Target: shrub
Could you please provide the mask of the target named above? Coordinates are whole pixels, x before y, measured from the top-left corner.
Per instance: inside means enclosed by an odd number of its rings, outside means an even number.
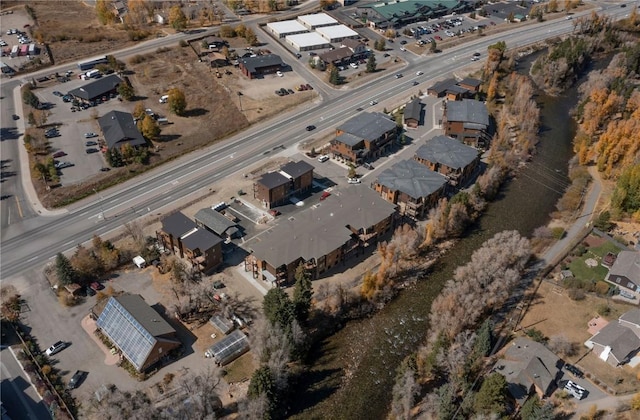
[[[181,47],[186,47],[188,46],[188,42],[185,40],[180,40],[179,45]]]
[[[563,238],[565,234],[565,229],[561,227],[555,227],[551,229],[552,233],[554,239],[558,239],[559,240]]]
[[[604,316],[608,315],[611,311],[611,308],[605,303],[598,305],[598,306],[596,310],[599,315]]]
[[[41,370],[42,374],[46,376],[48,376],[51,372],[52,369],[50,365],[44,365]]]
[[[581,244],[574,248],[573,252],[573,255],[580,257],[586,253],[587,249],[584,245]]]
[[[576,288],[572,288],[568,290],[568,297],[573,300],[575,301],[579,301],[584,299],[585,298],[585,294],[583,290],[581,289]]]
[[[542,343],[543,342],[547,341],[547,337],[539,330],[535,328],[532,328],[525,331],[526,335],[534,341]]]
[[[595,292],[600,295],[606,295],[609,291],[610,286],[607,282],[603,281],[598,281],[595,285]]]

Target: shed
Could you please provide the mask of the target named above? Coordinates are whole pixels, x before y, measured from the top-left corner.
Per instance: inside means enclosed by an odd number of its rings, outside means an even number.
[[[141,256],[137,256],[133,258],[133,263],[139,268],[144,268],[146,267],[146,263],[145,259]]]
[[[216,364],[223,366],[231,362],[250,350],[248,338],[242,331],[236,330],[220,341],[209,348],[205,353],[205,357],[214,358]]]
[[[209,321],[210,323],[224,334],[226,335],[230,333],[230,332],[234,330],[234,323],[227,319],[218,315],[214,315],[216,316],[211,317]]]

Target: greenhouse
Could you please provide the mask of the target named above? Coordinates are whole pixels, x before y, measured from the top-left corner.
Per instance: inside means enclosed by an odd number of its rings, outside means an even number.
[[[241,331],[237,330],[209,348],[205,353],[205,357],[213,358],[218,366],[223,366],[231,362],[249,350],[249,344],[248,337]]]
[[[224,334],[226,335],[234,329],[234,325],[233,322],[227,319],[217,315],[210,318],[209,322]]]

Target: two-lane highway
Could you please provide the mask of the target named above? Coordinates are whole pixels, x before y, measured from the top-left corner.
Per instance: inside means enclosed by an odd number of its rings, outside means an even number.
[[[317,131],[332,129],[339,123],[357,114],[360,107],[365,108],[374,96],[379,102],[402,103],[415,89],[408,89],[413,78],[421,82],[419,88],[426,89],[426,78],[435,79],[448,75],[469,63],[468,57],[474,51],[483,49],[501,39],[506,39],[509,47],[523,46],[571,31],[573,27],[571,22],[563,20],[532,25],[494,36],[482,38],[439,54],[426,57],[409,65],[403,70],[409,77],[398,79],[388,75],[349,91],[339,92],[339,96],[326,100],[312,108],[294,110],[280,117],[253,127],[227,140],[166,165],[94,197],[91,203],[70,208],[68,214],[52,217],[37,217],[37,222],[12,237],[3,239],[1,252],[2,264],[2,278],[5,279],[42,264],[59,252],[68,250],[90,239],[93,234],[103,234],[122,227],[127,222],[149,213],[158,213],[160,209],[170,203],[188,200],[190,195],[201,189],[215,188],[215,182],[236,173],[241,173],[247,167],[276,153],[280,146],[288,148],[311,136],[304,128],[310,124],[317,125]],[[424,72],[424,76],[413,76],[418,69]]]

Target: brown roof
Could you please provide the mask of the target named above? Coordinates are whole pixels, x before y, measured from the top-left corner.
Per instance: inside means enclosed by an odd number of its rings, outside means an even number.
[[[325,62],[328,63],[342,60],[351,57],[353,53],[348,47],[341,47],[339,48],[322,53],[318,56]]]

